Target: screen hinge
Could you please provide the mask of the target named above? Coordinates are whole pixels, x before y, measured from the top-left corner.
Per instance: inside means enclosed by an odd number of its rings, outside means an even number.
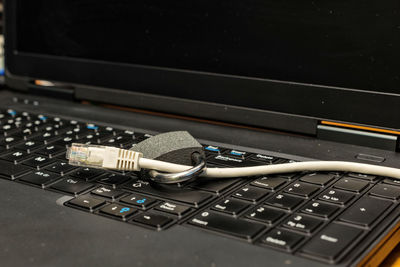
[[[345,124],[325,122],[321,122],[317,127],[317,137],[320,139],[350,144],[375,148],[393,151],[399,151],[399,144],[398,139],[400,132],[394,131],[395,130],[378,129],[361,126]]]
[[[44,96],[48,97],[61,98],[65,100],[73,100],[74,98],[75,93],[75,89],[74,87],[67,84],[59,83],[52,82],[39,80],[36,80],[32,82],[29,82],[27,86],[30,93],[37,95]]]

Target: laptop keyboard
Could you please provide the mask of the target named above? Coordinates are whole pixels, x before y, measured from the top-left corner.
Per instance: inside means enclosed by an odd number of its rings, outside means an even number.
[[[389,178],[353,173],[294,173],[246,178],[213,179],[205,178],[193,182],[174,185],[153,184],[139,174],[131,172],[125,173],[70,166],[65,159],[66,147],[73,142],[109,145],[127,149],[152,135],[80,121],[72,121],[39,114],[33,114],[8,109],[0,112],[0,174],[3,178],[72,196],[74,197],[64,205],[99,216],[103,216],[126,223],[155,230],[165,230],[178,224],[242,240],[257,246],[262,246],[325,262],[338,263],[370,233],[397,207],[400,194],[400,182]],[[291,160],[204,144],[208,167],[240,167],[283,163]]]

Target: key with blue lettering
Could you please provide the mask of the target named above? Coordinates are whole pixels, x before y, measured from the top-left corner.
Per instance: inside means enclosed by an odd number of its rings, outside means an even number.
[[[126,206],[124,205],[114,204],[110,204],[101,209],[100,210],[99,212],[103,214],[109,215],[120,218],[123,220],[124,220],[128,217],[136,212],[136,210],[131,207]]]
[[[94,124],[88,123],[86,126],[87,129],[90,130],[97,131],[99,127],[98,126]]]
[[[217,154],[221,154],[224,150],[225,152],[225,149],[217,146],[206,145],[208,146],[204,146],[204,149],[207,156],[213,154],[211,155]]]
[[[156,199],[149,197],[137,194],[131,194],[127,196],[120,199],[120,201],[131,205],[137,206],[144,210],[148,209],[148,208],[156,202]]]
[[[248,153],[243,151],[235,150],[234,149],[229,151],[228,150],[227,155],[240,158],[243,159],[247,156]]]

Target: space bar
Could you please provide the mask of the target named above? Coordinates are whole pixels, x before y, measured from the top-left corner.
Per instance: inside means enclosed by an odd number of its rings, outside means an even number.
[[[145,194],[151,195],[165,199],[178,201],[192,206],[197,207],[201,205],[206,201],[210,199],[213,195],[209,193],[199,191],[195,189],[187,188],[177,188],[176,186],[166,185],[150,185],[147,181],[138,180],[133,182],[132,182],[125,185],[124,188],[140,193]]]

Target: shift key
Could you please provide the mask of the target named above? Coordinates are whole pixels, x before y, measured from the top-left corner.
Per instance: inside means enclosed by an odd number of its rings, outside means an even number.
[[[140,180],[136,180],[125,184],[124,188],[143,194],[151,195],[165,199],[177,201],[196,207],[200,206],[206,201],[214,196],[210,193],[204,192],[189,188],[180,188],[174,185],[170,185],[152,184],[146,181]]]
[[[189,221],[189,224],[202,228],[209,230],[220,232],[238,237],[249,241],[262,230],[263,230],[265,226],[261,224],[246,221],[223,215],[218,214],[213,212],[205,211],[199,215]]]

